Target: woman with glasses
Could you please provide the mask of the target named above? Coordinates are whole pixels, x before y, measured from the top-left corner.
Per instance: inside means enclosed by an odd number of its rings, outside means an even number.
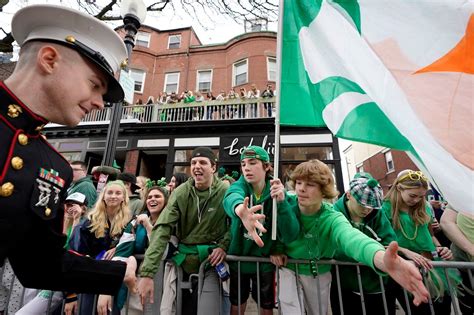
[[[426,201],[425,196],[429,188],[428,180],[421,171],[405,170],[398,174],[397,178],[387,194],[382,208],[389,219],[396,234],[399,245],[416,253],[415,257],[410,257],[418,267],[426,268],[426,264],[433,260],[452,260],[452,254],[449,248],[441,246],[439,242],[433,234],[432,228],[433,214]],[[427,274],[428,286],[433,302],[434,309],[436,314],[450,314],[451,308],[451,298],[449,294],[448,281],[442,269],[429,269]],[[402,288],[390,281],[391,292],[391,296],[398,299],[403,308],[407,313],[407,306]],[[411,314],[431,314],[429,304],[423,304],[417,307],[410,302]],[[454,274],[452,280],[458,277]]]

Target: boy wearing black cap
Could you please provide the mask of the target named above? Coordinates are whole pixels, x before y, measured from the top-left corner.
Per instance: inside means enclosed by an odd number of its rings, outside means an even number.
[[[172,258],[175,263],[183,268],[186,277],[192,274],[198,273],[200,263],[208,257],[210,265],[214,266],[224,261],[229,243],[229,236],[225,213],[222,202],[227,186],[215,175],[217,158],[209,147],[198,147],[192,152],[191,163],[191,178],[173,191],[167,205],[155,224],[150,239],[150,243],[145,255],[140,271],[141,278],[139,282],[138,289],[143,305],[148,299],[153,303],[153,278],[159,268],[160,262],[168,244],[172,231],[176,226],[176,235],[180,242],[178,246],[178,253]],[[202,292],[199,298],[199,310],[197,306],[197,282],[193,282],[192,296],[188,290],[183,290],[183,314],[218,314],[221,306],[219,297],[220,285],[215,269],[206,270]]]
[[[271,231],[273,197],[278,201],[278,221],[277,234],[279,239],[287,241],[296,238],[300,229],[297,223],[296,212],[293,212],[289,202],[293,200],[286,195],[284,188],[279,179],[271,179],[271,167],[269,155],[261,146],[249,146],[241,154],[241,166],[242,176],[228,190],[224,199],[224,207],[228,216],[232,218],[231,231],[231,242],[228,254],[244,256],[268,257],[272,254],[281,254],[285,251],[280,247],[280,252],[276,247],[276,242],[271,241],[271,232],[259,235],[256,229],[263,231]],[[252,297],[257,301],[258,294],[257,289],[257,265],[253,263],[241,263],[240,284],[238,274],[238,265],[230,263],[231,270],[230,297],[232,308],[232,314],[238,314],[239,304],[243,315],[246,307],[246,303],[252,287]],[[260,300],[261,314],[271,314],[274,307],[274,264],[259,264]],[[252,220],[248,220],[250,216],[261,218],[262,222],[255,222],[256,226],[252,226]]]
[[[12,19],[12,35],[21,47],[18,63],[12,75],[0,84],[0,145],[3,149],[0,153],[0,209],[0,264],[8,257],[16,275],[25,287],[68,291],[115,294],[124,280],[126,263],[97,261],[64,250],[65,238],[62,234],[63,210],[62,205],[72,178],[72,171],[69,163],[39,134],[44,125],[51,122],[75,127],[90,110],[104,108],[104,101],[122,101],[124,93],[114,75],[128,54],[120,37],[108,26],[91,16],[66,7],[50,5],[32,5],[19,10]],[[131,258],[126,281],[133,281],[136,262]],[[42,257],[31,264],[31,257]]]

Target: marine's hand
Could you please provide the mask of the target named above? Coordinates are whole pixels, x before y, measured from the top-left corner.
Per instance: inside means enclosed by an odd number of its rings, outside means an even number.
[[[77,301],[72,301],[74,302],[65,303],[64,310],[65,315],[71,315],[76,314],[77,308]]]
[[[126,261],[127,265],[125,274],[124,279],[124,283],[130,291],[132,293],[136,293],[137,291],[137,279],[136,274],[137,266],[137,262],[134,256],[129,256]]]

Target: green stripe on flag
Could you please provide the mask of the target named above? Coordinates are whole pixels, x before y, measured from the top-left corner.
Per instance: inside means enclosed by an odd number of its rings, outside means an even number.
[[[343,123],[337,132],[335,136],[350,140],[359,141],[363,140],[364,142],[382,146],[386,146],[387,143],[390,143],[392,148],[399,150],[414,151],[410,143],[399,131],[381,110],[377,104],[372,102],[358,106],[347,115]]]
[[[359,4],[357,0],[331,0],[335,3],[336,3],[344,9],[347,13],[356,27],[360,35],[361,33],[361,24],[360,9]]]

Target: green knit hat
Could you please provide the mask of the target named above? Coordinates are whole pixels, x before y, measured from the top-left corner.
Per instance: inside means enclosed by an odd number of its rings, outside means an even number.
[[[253,158],[258,159],[264,162],[269,162],[270,158],[268,152],[261,147],[259,146],[250,146],[246,148],[242,152],[240,160],[242,160],[241,161],[246,158]]]

